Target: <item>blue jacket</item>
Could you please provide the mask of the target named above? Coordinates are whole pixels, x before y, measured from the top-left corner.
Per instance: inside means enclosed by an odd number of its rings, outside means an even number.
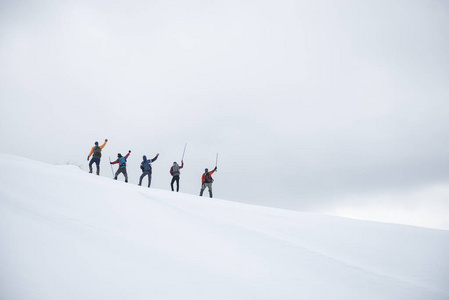
[[[143,172],[151,172],[152,170],[151,163],[157,160],[158,156],[157,155],[152,159],[150,160],[149,161],[145,155],[143,156],[143,160],[141,164],[141,168]]]

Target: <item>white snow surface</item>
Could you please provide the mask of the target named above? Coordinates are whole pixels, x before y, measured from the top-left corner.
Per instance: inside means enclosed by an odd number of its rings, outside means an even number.
[[[51,165],[0,153],[0,300],[99,299],[185,299],[282,300],[287,299],[378,300],[419,299],[426,300],[449,299],[449,231],[364,221],[263,207],[138,186],[134,183],[128,183],[86,173],[75,166],[63,166]]]

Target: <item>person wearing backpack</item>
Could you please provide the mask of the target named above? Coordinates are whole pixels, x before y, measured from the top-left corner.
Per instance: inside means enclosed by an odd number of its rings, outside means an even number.
[[[119,165],[119,167],[115,174],[114,180],[117,180],[118,175],[122,172],[125,177],[125,181],[127,184],[128,180],[128,177],[126,167],[127,158],[128,158],[131,152],[131,150],[129,150],[129,152],[123,157],[119,152],[117,156],[118,158],[116,161],[112,162],[110,162],[110,164],[114,164],[118,163]]]
[[[152,168],[151,163],[157,160],[159,153],[152,159],[148,160],[146,156],[144,154],[143,159],[143,160],[140,167],[143,173],[142,174],[140,177],[138,186],[141,186],[143,178],[148,175],[148,188],[150,188],[152,176]]]
[[[214,180],[213,179],[211,175],[217,170],[217,167],[215,167],[210,173],[206,167],[205,172],[202,176],[202,185],[200,193],[200,196],[202,196],[204,191],[206,187],[208,187],[210,198],[212,198],[213,197],[212,192],[212,184]]]
[[[182,164],[180,167],[177,163],[178,162],[174,162],[172,167],[170,169],[170,174],[172,175],[171,186],[171,190],[174,191],[174,183],[176,180],[177,186],[177,192],[179,192],[179,185],[180,173],[180,169],[182,169],[184,165],[183,160],[181,160]]]
[[[100,167],[101,151],[105,146],[108,140],[109,139],[105,139],[105,141],[100,147],[98,141],[95,142],[95,144],[92,148],[87,158],[87,161],[89,161],[91,155],[93,154],[91,161],[89,163],[89,173],[93,173],[92,164],[95,163],[97,168],[96,174],[99,175],[100,171]]]

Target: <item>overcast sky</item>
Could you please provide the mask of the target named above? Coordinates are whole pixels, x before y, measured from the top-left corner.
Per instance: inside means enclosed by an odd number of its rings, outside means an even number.
[[[214,194],[219,198],[290,209],[326,212],[349,216],[449,228],[449,3],[445,1],[291,1],[205,0],[123,1],[89,0],[37,1],[5,0],[0,3],[0,151],[55,164],[75,163],[87,171],[87,156],[95,141],[110,140],[103,152],[101,175],[113,177],[107,158],[132,150],[128,165],[131,183],[136,184],[140,175],[139,165],[144,154],[151,157],[160,152],[160,159],[154,163],[153,187],[169,189],[170,176],[168,171],[173,161],[180,161],[185,142],[187,147],[180,191],[199,194],[201,175],[205,167],[213,168],[219,152],[218,171],[215,175]]]

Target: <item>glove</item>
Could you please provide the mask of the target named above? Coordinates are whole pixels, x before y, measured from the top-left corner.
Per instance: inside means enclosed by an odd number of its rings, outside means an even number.
[[[90,157],[88,155],[87,160],[88,162]]]
[[[111,165],[114,163],[110,162]]]
[[[109,139],[105,139],[105,142],[109,141],[107,140]]]
[[[129,153],[131,153],[131,150],[129,150]]]
[[[158,154],[155,156],[159,156],[159,152]]]

